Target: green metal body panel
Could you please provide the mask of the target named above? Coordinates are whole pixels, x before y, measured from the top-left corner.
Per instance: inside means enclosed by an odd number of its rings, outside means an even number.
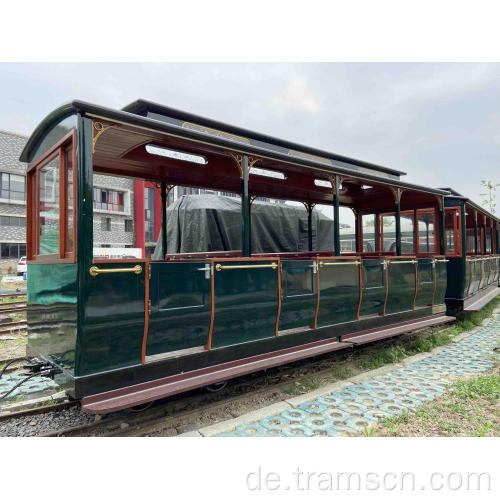
[[[415,264],[411,263],[395,263],[397,260],[389,264],[388,275],[388,292],[386,308],[386,314],[391,314],[413,310],[413,303],[415,295]]]
[[[319,277],[320,301],[318,315],[318,327],[326,326],[353,321],[357,319],[360,292],[359,287],[359,266],[353,265],[339,265],[319,267]],[[351,262],[353,261],[334,260],[336,264],[343,262]],[[332,263],[332,261],[325,261],[325,263]]]
[[[278,270],[270,268],[247,268],[245,269],[228,269],[220,271],[214,271],[214,321],[211,347],[215,348],[259,340],[275,336],[275,330],[278,308]],[[224,266],[270,264],[271,261],[236,261],[218,262]]]
[[[282,261],[281,281],[282,285],[282,300],[279,327],[279,330],[286,330],[296,328],[313,326],[317,301],[317,282],[313,267],[313,261],[309,260],[299,260],[297,261]]]
[[[464,290],[466,290],[468,282],[466,281],[465,264],[465,259],[461,257],[447,257],[448,263],[447,284],[446,297],[454,299],[464,299]]]
[[[65,371],[67,376],[74,376],[76,334],[77,330],[77,264],[28,264],[27,281],[27,308],[28,342],[27,351],[47,358]]]
[[[434,285],[433,258],[418,258],[418,280],[417,295],[415,303],[416,307],[429,306],[433,304]]]
[[[82,325],[77,354],[78,358],[78,375],[83,375],[105,370],[110,370],[141,362],[141,356],[144,331],[145,303],[145,264],[141,263],[142,270],[141,274],[129,273],[101,274],[88,280],[85,292],[84,304],[85,316]],[[100,268],[107,269],[133,267],[130,263],[99,264]]]
[[[434,305],[441,305],[445,303],[445,299],[447,288],[447,262],[436,262],[435,266],[436,280],[436,287],[434,297]]]
[[[360,316],[378,315],[383,313],[386,291],[386,280],[384,263],[384,259],[366,259],[362,261],[362,272],[363,294],[360,312]]]
[[[211,313],[210,265],[205,272],[205,262],[151,262],[150,267],[151,274],[150,287],[151,312],[149,320],[146,355],[151,355],[194,347],[206,345]]]

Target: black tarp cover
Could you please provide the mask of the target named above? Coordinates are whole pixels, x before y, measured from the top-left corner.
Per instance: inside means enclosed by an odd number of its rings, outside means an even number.
[[[203,194],[205,195],[184,195],[167,208],[167,254],[241,250],[241,204],[239,198]],[[251,206],[251,248],[253,253],[296,252],[308,252],[307,221],[307,213],[305,207],[281,203],[273,203],[254,200]],[[333,221],[315,209],[312,218],[313,251],[333,251]],[[162,236],[161,231],[152,259],[160,260],[163,252],[162,245]]]

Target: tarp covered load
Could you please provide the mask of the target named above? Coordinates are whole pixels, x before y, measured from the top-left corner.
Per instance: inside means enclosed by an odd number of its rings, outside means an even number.
[[[239,198],[213,195],[184,195],[167,208],[167,254],[241,250],[241,204]],[[296,252],[308,251],[308,232],[307,213],[304,207],[281,203],[273,203],[254,200],[251,206],[251,248],[253,253]],[[333,221],[318,211],[314,209],[312,219],[313,251],[332,251],[334,238]],[[163,254],[161,233],[152,259],[159,260]]]

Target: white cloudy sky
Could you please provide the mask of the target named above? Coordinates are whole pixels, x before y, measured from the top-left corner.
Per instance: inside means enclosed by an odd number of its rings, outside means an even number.
[[[435,187],[450,186],[480,203],[480,179],[500,181],[500,64],[458,63],[451,64],[431,63],[293,63],[287,64],[213,63],[93,63],[89,64],[3,63],[0,67],[0,129],[29,134],[45,115],[63,102],[77,98],[104,105],[119,108],[140,97],[301,143],[406,171],[408,181]]]

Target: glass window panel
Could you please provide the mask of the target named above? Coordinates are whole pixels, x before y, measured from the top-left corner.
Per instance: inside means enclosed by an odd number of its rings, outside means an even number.
[[[433,209],[429,210],[425,209],[423,210],[417,210],[417,214],[419,241],[419,246],[418,253],[435,253],[435,213]]]
[[[73,174],[72,153],[71,149],[65,152],[66,178],[67,194],[66,192],[67,205],[67,209],[66,252],[73,252],[74,245],[73,236],[74,222],[73,199]]]
[[[19,245],[20,251],[20,257],[26,256],[26,246],[25,244],[21,244]]]
[[[385,252],[396,252],[396,220],[395,215],[390,214],[386,214],[381,216],[381,220],[383,239],[383,247],[381,250]]]
[[[375,243],[376,233],[375,229],[376,227],[376,218],[375,214],[370,214],[366,215],[362,215],[362,223],[363,245],[363,252],[376,252],[376,241]]]
[[[401,214],[400,218],[401,224],[401,254],[415,254],[414,231],[414,217],[413,213],[411,214]]]
[[[60,214],[59,199],[59,155],[39,170],[39,215],[40,219],[39,230],[39,254],[55,254],[59,252],[59,218]]]

